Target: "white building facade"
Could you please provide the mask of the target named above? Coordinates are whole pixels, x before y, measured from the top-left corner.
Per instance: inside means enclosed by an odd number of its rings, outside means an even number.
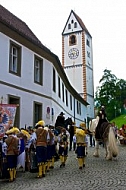
[[[72,117],[72,120],[75,121],[77,126],[78,126],[80,122],[87,120],[87,108],[88,104],[78,93],[72,86],[69,81],[57,56],[44,46],[39,40],[33,33],[26,24],[6,9],[0,5],[0,71],[0,93],[1,103],[6,104],[18,104],[14,125],[20,128],[31,125],[34,126],[37,121],[43,119],[46,124],[54,124],[57,117],[62,110],[65,114],[65,118]]]

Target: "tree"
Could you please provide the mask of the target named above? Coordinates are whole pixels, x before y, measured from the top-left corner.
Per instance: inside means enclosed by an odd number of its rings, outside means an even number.
[[[105,69],[103,72],[105,73],[103,75],[99,82],[100,84],[100,88],[99,86],[95,94],[95,105],[97,109],[101,106],[104,105],[106,109],[108,119],[110,120],[119,115],[122,113],[124,101],[126,98],[126,81],[122,79],[117,79],[117,77],[113,74],[112,74],[110,70]]]

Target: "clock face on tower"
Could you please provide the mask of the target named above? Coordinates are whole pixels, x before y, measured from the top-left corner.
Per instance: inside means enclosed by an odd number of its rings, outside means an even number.
[[[79,50],[77,48],[73,48],[69,50],[68,55],[70,59],[76,59],[77,58],[79,54]]]

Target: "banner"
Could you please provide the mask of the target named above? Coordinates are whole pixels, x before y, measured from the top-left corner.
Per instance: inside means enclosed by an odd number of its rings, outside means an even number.
[[[14,104],[0,104],[0,137],[3,137],[6,131],[11,127],[13,127],[14,122],[16,113],[16,109],[18,105]]]

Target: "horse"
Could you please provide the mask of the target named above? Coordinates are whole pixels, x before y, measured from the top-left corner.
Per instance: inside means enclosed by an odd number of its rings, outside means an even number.
[[[89,121],[92,122],[88,124],[90,124],[90,128],[92,129],[93,136],[95,140],[95,150],[93,156],[98,157],[99,157],[99,144],[101,141],[104,145],[106,153],[106,160],[111,160],[114,158],[112,157],[117,157],[118,153],[118,149],[117,145],[114,131],[111,123],[107,121],[108,122],[103,122],[100,127],[99,132],[99,133],[101,137],[101,139],[95,139],[95,131],[98,123],[99,117],[96,117],[98,118],[91,120],[93,121]]]
[[[61,125],[63,126],[56,126],[55,129],[58,135],[59,134],[60,134],[62,130],[69,131],[68,126],[71,125],[72,125],[73,121],[72,122],[72,118],[68,117],[64,122],[65,123]]]
[[[64,123],[65,125],[65,129],[68,130],[68,125],[70,125],[70,127],[73,123],[72,118],[68,117],[65,121]]]

